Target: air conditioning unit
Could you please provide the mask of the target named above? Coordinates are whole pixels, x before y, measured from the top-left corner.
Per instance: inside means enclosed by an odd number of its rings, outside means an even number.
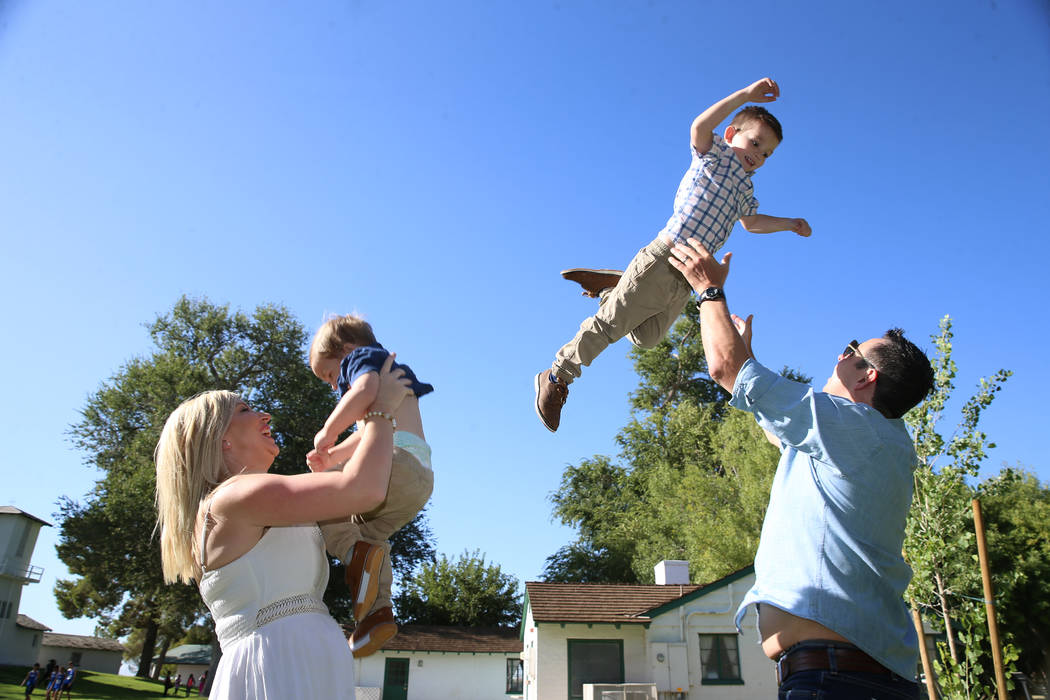
[[[623,683],[621,684],[583,684],[583,700],[658,700],[656,684],[646,683]]]

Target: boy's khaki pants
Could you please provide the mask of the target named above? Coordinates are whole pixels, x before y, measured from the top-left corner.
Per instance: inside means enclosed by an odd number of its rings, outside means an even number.
[[[424,466],[410,453],[399,447],[394,447],[391,471],[386,500],[378,507],[369,513],[351,516],[350,520],[332,521],[320,524],[328,553],[345,563],[349,561],[348,552],[356,542],[363,541],[384,548],[384,558],[379,578],[377,598],[369,613],[379,608],[391,605],[392,568],[390,561],[390,546],[388,539],[417,515],[426,504],[433,490],[433,471]]]
[[[692,290],[683,277],[668,261],[671,248],[662,240],[657,238],[637,253],[615,287],[601,291],[599,311],[583,321],[575,337],[558,351],[552,370],[559,380],[570,383],[581,375],[581,366],[587,366],[607,347],[626,335],[635,346],[651,349],[661,341],[684,308]]]

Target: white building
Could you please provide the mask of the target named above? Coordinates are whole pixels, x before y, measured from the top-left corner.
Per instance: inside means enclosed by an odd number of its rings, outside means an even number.
[[[48,626],[19,613],[22,590],[24,586],[40,582],[43,569],[30,563],[40,529],[50,524],[13,506],[0,506],[0,665],[29,666],[36,662],[46,665],[48,660],[55,659],[60,665],[72,662],[83,669],[116,674],[124,651],[119,642],[109,639],[79,635],[54,634]]]
[[[158,657],[154,658],[154,663],[164,665],[174,664],[176,668],[173,678],[177,675],[181,675],[184,684],[191,673],[198,680],[210,667],[212,658],[212,649],[210,644],[184,644],[169,650],[162,660]]]
[[[53,659],[60,664],[72,663],[81,669],[113,674],[117,674],[123,658],[124,648],[117,640],[92,636],[63,634],[44,632],[40,648],[35,661],[46,667],[48,661]]]
[[[522,671],[520,631],[516,629],[415,625],[400,626],[399,633],[374,654],[353,662],[357,700],[462,700],[521,699]],[[163,660],[165,664],[177,664],[184,683],[190,672],[197,676],[211,664],[211,645],[183,645],[169,651]],[[353,630],[344,627],[347,636]]]
[[[777,688],[773,663],[761,652],[753,607],[743,619],[739,635],[733,621],[738,604],[754,582],[753,565],[705,585],[688,584],[688,562],[666,561],[657,565],[657,585],[526,583],[525,611],[522,624],[525,700],[582,700],[585,684],[641,684],[651,686],[661,700],[697,699],[728,700],[775,696]]]
[[[32,583],[40,583],[43,568],[31,565],[31,560],[40,528],[51,524],[12,506],[0,506],[0,665],[31,666],[37,659],[42,633],[48,628],[26,617],[24,626],[18,615],[23,587]]]
[[[489,700],[496,698],[511,700],[521,697],[522,669],[520,632],[515,629],[413,625],[402,626],[398,634],[373,655],[355,661],[357,699],[392,700]]]

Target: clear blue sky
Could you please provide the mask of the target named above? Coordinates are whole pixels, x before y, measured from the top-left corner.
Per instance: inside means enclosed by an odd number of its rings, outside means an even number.
[[[5,306],[0,433],[5,448],[1,500],[50,520],[59,496],[83,497],[97,477],[66,437],[88,397],[126,361],[151,349],[144,325],[186,293],[249,310],[262,303],[283,303],[311,330],[327,312],[363,311],[383,341],[438,389],[422,403],[438,478],[429,515],[439,551],[452,556],[475,547],[522,581],[538,579],[546,558],[572,536],[550,520],[549,500],[566,465],[595,454],[616,454],[615,434],[629,419],[627,395],[637,386],[624,341],[607,351],[573,387],[558,434],[547,433],[533,413],[532,379],[594,307],[557,273],[574,266],[622,267],[663,226],[688,159],[688,126],[707,105],[765,75],[780,82],[782,98],[770,107],[785,125],[785,141],[754,181],[763,213],[809,218],[814,236],[754,236],[738,228],[725,247],[736,254],[727,290],[732,310],[755,315],[755,353],[772,367],[792,366],[823,382],[844,343],[902,325],[924,347],[945,313],[955,318],[959,397],[1001,367],[1015,371],[982,424],[995,443],[984,473],[1019,462],[1049,481],[1043,391],[1050,383],[1046,303],[1050,182],[1050,11],[1045,0],[849,3],[572,2],[94,2],[0,1],[0,286]],[[56,527],[43,529],[33,561],[47,570],[42,583],[26,587],[21,611],[61,632],[90,633],[94,622],[62,620],[50,591],[67,572],[55,556]]]

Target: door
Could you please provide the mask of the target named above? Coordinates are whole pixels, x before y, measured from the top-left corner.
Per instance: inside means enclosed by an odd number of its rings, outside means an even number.
[[[407,696],[409,673],[409,659],[395,658],[386,658],[385,663],[384,678],[382,694],[382,700],[407,700]]]

